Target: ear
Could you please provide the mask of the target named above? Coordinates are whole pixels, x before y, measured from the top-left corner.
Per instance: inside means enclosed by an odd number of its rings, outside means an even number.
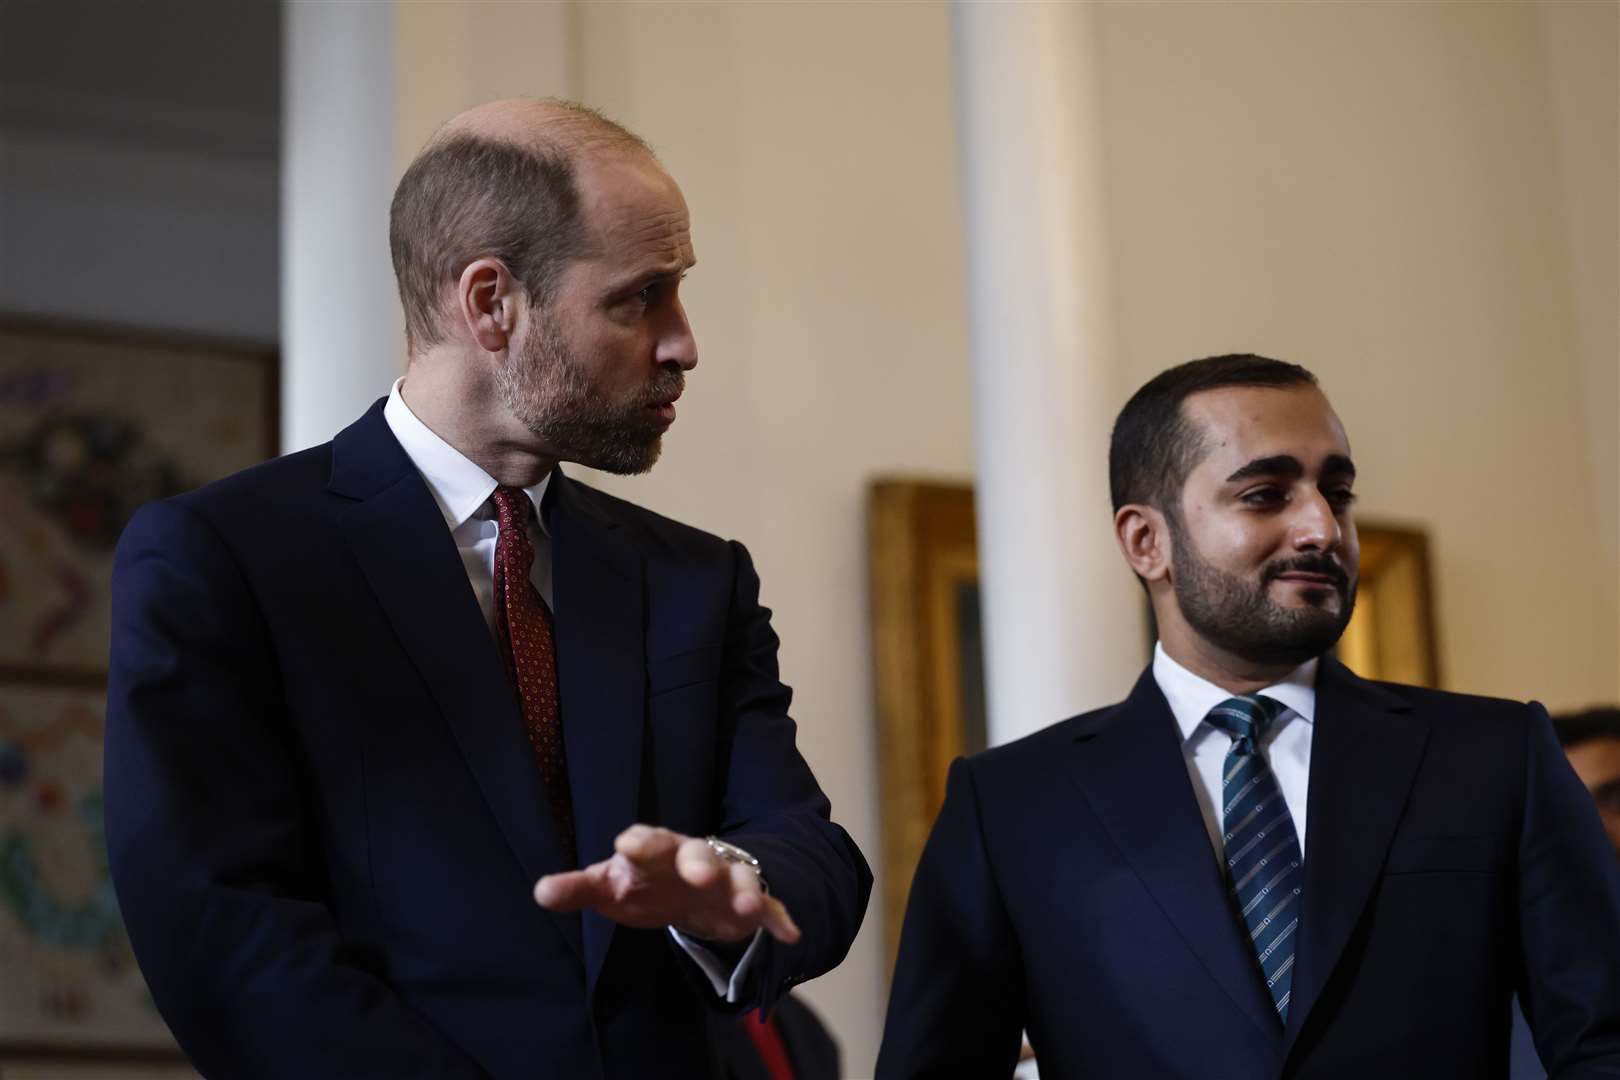
[[[1127,562],[1135,573],[1146,582],[1151,583],[1168,578],[1172,559],[1171,540],[1164,515],[1153,507],[1141,504],[1128,504],[1117,511],[1114,521],[1116,539]]]
[[[498,259],[486,257],[474,261],[465,268],[456,284],[456,311],[473,340],[487,352],[503,352],[508,348],[527,300],[527,292]]]

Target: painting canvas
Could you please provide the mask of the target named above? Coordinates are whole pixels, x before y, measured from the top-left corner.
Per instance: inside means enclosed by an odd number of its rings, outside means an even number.
[[[114,545],[125,523],[139,504],[194,487],[264,459],[273,449],[274,358],[263,349],[167,343],[135,336],[0,323],[0,673],[63,681],[95,682],[104,668],[108,637],[108,589]]]
[[[874,482],[867,493],[882,822],[882,915],[891,970],[911,879],[940,805],[950,761],[986,746],[986,721],[973,489],[967,484],[888,480]],[[1362,547],[1361,580],[1356,611],[1338,647],[1339,658],[1364,677],[1439,686],[1439,666],[1431,599],[1427,541],[1422,531],[1364,523],[1359,526]],[[1152,649],[1148,640],[1143,649],[1144,664]]]
[[[141,979],[123,930],[108,873],[103,838],[101,763],[104,700],[99,691],[69,688],[0,686],[0,970],[0,1045],[98,1044],[158,1049],[173,1046]]]
[[[96,1057],[112,1062],[178,1054],[134,964],[107,871],[103,834],[101,771],[112,559],[119,534],[141,503],[183,491],[263,460],[274,453],[277,385],[274,353],[261,347],[165,340],[144,334],[0,321],[0,1048],[6,1055]]]

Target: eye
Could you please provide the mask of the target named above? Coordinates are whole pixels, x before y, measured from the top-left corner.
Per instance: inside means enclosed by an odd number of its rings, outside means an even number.
[[[1281,504],[1284,500],[1283,492],[1275,486],[1267,485],[1246,490],[1238,496],[1239,500],[1249,506],[1259,508],[1270,508]]]
[[[1338,487],[1324,492],[1324,498],[1337,510],[1345,510],[1355,503],[1357,496],[1349,487]]]

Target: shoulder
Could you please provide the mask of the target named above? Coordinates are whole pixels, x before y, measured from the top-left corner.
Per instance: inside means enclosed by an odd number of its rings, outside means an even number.
[[[325,442],[319,446],[260,463],[176,497],[173,501],[203,518],[220,518],[249,509],[261,517],[268,512],[284,512],[292,505],[312,500],[325,491],[332,472],[332,444]]]
[[[264,462],[182,494],[141,506],[125,530],[126,541],[147,535],[204,531],[225,535],[240,527],[274,530],[299,517],[298,507],[312,508],[324,488],[330,472],[331,444],[324,445]]]
[[[645,549],[677,556],[697,556],[731,559],[733,549],[739,549],[741,545],[712,533],[653,511],[640,505],[592,487],[573,477],[565,477],[569,496],[581,508],[600,520],[610,522],[623,529]]]
[[[1354,722],[1357,715],[1381,715],[1397,722],[1421,724],[1427,744],[1427,755],[1432,765],[1481,778],[1501,772],[1516,773],[1533,746],[1552,738],[1546,709],[1537,703],[1388,682],[1359,679],[1335,662],[1318,681],[1318,722]]]
[[[1324,677],[1318,684],[1319,699],[1326,696],[1358,695],[1442,726],[1462,726],[1476,730],[1507,727],[1520,731],[1529,718],[1544,714],[1545,710],[1537,703],[1482,695],[1462,693],[1399,683],[1362,679],[1336,664],[1324,670]]]
[[[1022,786],[1063,756],[1067,749],[1097,733],[1118,718],[1125,703],[1117,703],[1062,720],[1022,737],[972,755],[960,763],[961,769],[971,777],[976,787]]]

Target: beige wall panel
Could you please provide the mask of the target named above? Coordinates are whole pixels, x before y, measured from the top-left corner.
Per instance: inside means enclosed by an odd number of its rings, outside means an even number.
[[[1542,53],[1549,88],[1566,214],[1564,223],[1574,270],[1575,304],[1585,380],[1583,396],[1598,518],[1600,553],[1595,584],[1607,596],[1612,617],[1620,621],[1620,451],[1620,179],[1620,3],[1554,1],[1539,4]],[[1620,654],[1611,659],[1620,668]]]
[[[1600,499],[1595,499],[1563,208],[1534,6],[1505,4],[1304,5],[1218,3],[1102,6],[1107,145],[1125,359],[1140,381],[1172,362],[1217,352],[1251,350],[1301,361],[1318,372],[1347,425],[1363,476],[1361,513],[1426,527],[1434,541],[1443,674],[1449,687],[1573,706],[1617,696],[1615,603],[1598,585],[1616,554],[1599,548]]]
[[[688,196],[699,263],[684,288],[702,354],[659,467],[646,478],[604,480],[603,485],[671,515],[744,540],[756,558],[781,637],[784,677],[794,686],[801,745],[846,826],[875,864],[879,851],[864,510],[865,482],[883,470],[969,477],[973,464],[948,11],[943,4],[663,4],[591,4],[582,23],[582,94],[651,140]],[[871,1076],[886,999],[880,919],[873,909],[846,964],[804,990],[842,1037],[849,1076]]]
[[[410,0],[395,3],[396,166],[401,173],[434,130],[455,114],[482,102],[511,97],[576,96],[573,54],[578,5],[572,3],[501,0]]]

